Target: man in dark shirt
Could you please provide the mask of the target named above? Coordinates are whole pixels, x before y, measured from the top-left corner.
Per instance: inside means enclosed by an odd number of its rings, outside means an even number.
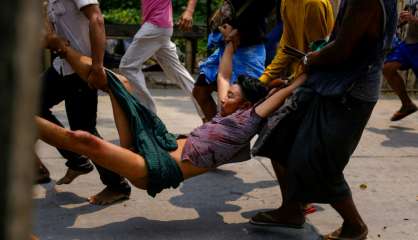
[[[323,239],[367,239],[368,229],[355,206],[349,185],[346,181],[343,172],[359,142],[360,138],[379,96],[381,73],[383,63],[384,51],[390,43],[396,27],[396,0],[343,0],[330,42],[322,50],[309,54],[303,58],[303,67],[307,77],[305,85],[299,88],[278,111],[270,116],[254,147],[254,154],[272,158],[273,166],[279,181],[283,199],[282,206],[276,210],[260,213],[251,219],[251,223],[258,225],[282,226],[302,228],[305,221],[303,213],[303,203],[310,202],[326,203],[331,205],[343,219],[342,227]]]

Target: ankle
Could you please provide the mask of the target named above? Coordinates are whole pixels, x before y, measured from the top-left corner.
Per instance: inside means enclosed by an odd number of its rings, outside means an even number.
[[[364,222],[360,220],[360,221],[355,222],[351,223],[347,222],[344,222],[342,226],[344,228],[342,229],[350,232],[361,233],[368,231],[368,227],[367,226]]]

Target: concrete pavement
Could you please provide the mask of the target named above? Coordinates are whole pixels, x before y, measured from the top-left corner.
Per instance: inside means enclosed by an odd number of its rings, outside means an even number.
[[[111,206],[93,206],[87,203],[85,199],[103,188],[96,171],[78,178],[71,185],[57,186],[53,183],[35,187],[34,196],[35,209],[34,224],[34,232],[42,239],[78,239],[82,240],[99,239],[245,239],[318,239],[318,233],[326,233],[339,227],[342,221],[328,205],[317,205],[320,211],[309,216],[308,221],[303,230],[292,230],[277,228],[261,228],[248,225],[248,219],[260,210],[271,209],[280,205],[281,197],[268,159],[256,158],[248,162],[223,166],[219,170],[188,180],[175,190],[165,190],[154,199],[150,198],[145,191],[133,189],[131,199]],[[399,106],[398,100],[385,98],[379,102],[363,136],[361,143],[346,170],[347,179],[351,185],[354,197],[359,209],[369,226],[370,232],[369,239],[406,240],[418,240],[418,137],[418,113],[398,123],[391,123],[388,119]],[[200,124],[200,120],[197,115],[190,100],[178,89],[157,89],[152,91],[157,103],[159,115],[173,133],[187,133]],[[104,138],[114,143],[118,142],[109,101],[107,95],[99,96],[98,129]],[[57,180],[66,172],[64,161],[55,149],[39,141],[37,150],[42,160],[50,170],[52,179]],[[65,123],[65,112],[62,104],[53,109],[57,115]],[[367,185],[366,189],[359,188],[362,184]]]

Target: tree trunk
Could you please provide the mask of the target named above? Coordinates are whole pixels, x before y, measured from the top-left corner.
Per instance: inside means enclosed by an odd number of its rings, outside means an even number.
[[[31,228],[32,188],[34,168],[33,147],[36,134],[33,117],[37,107],[38,94],[40,53],[39,49],[40,17],[41,2],[34,0],[3,0],[0,10],[0,28],[2,32],[0,40],[0,115],[0,233],[0,239],[16,240],[29,239]]]

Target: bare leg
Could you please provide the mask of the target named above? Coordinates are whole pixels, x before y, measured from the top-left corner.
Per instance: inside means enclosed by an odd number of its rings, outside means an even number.
[[[51,50],[58,51],[63,58],[65,58],[80,78],[88,82],[88,77],[91,70],[92,62],[91,58],[83,55],[72,48],[68,46],[65,40],[57,36],[56,34],[52,33],[46,37],[48,46]],[[128,91],[132,93],[132,88],[127,78],[122,75],[114,73],[115,74]],[[106,91],[108,89],[101,89]]]
[[[300,227],[305,222],[305,218],[303,212],[303,205],[298,202],[285,202],[286,197],[287,187],[288,185],[286,175],[287,177],[287,172],[285,168],[280,165],[277,161],[272,161],[273,168],[277,177],[281,191],[283,199],[282,206],[277,209],[265,212],[261,212],[252,218],[251,219],[250,223],[257,225],[275,226],[273,225],[292,227]]]
[[[351,238],[360,239],[366,239],[368,233],[368,229],[366,225],[362,219],[357,209],[351,196],[330,205],[340,214],[344,221],[342,228],[329,235],[333,237],[337,237],[351,239]]]
[[[383,71],[384,75],[392,89],[393,89],[400,99],[402,103],[400,110],[394,114],[391,120],[396,121],[401,119],[418,110],[417,108],[410,98],[407,93],[406,88],[404,81],[398,72],[401,66],[400,62],[389,62],[384,65]]]
[[[39,138],[47,143],[60,148],[69,150],[86,156],[99,165],[116,173],[127,178],[132,184],[141,189],[147,189],[148,170],[145,161],[143,157],[129,150],[105,141],[89,133],[81,131],[71,131],[54,124],[42,118],[36,117],[36,123],[39,129]],[[208,171],[208,169],[200,168],[194,166],[188,161],[182,161],[181,156],[184,146],[185,140],[178,140],[179,147],[174,151],[170,153],[171,157],[177,162],[183,174],[184,180],[194,176],[202,174]]]
[[[50,176],[50,174],[48,170],[44,165],[36,154],[35,153],[36,171],[36,183],[38,184],[42,184],[47,183],[51,181]]]
[[[51,145],[72,151],[89,157],[92,161],[105,168],[115,172],[122,176],[126,177],[133,184],[137,187],[142,189],[146,189],[148,171],[146,167],[145,160],[139,155],[131,151],[107,142],[86,132],[80,131],[71,131],[58,126],[44,119],[37,117],[36,122],[38,126],[41,139]]]
[[[214,90],[215,89],[211,86],[195,86],[193,90],[193,95],[200,107],[203,112],[205,119],[201,119],[205,122],[209,121],[216,115],[217,111],[217,106],[214,100],[211,95],[211,94]]]

